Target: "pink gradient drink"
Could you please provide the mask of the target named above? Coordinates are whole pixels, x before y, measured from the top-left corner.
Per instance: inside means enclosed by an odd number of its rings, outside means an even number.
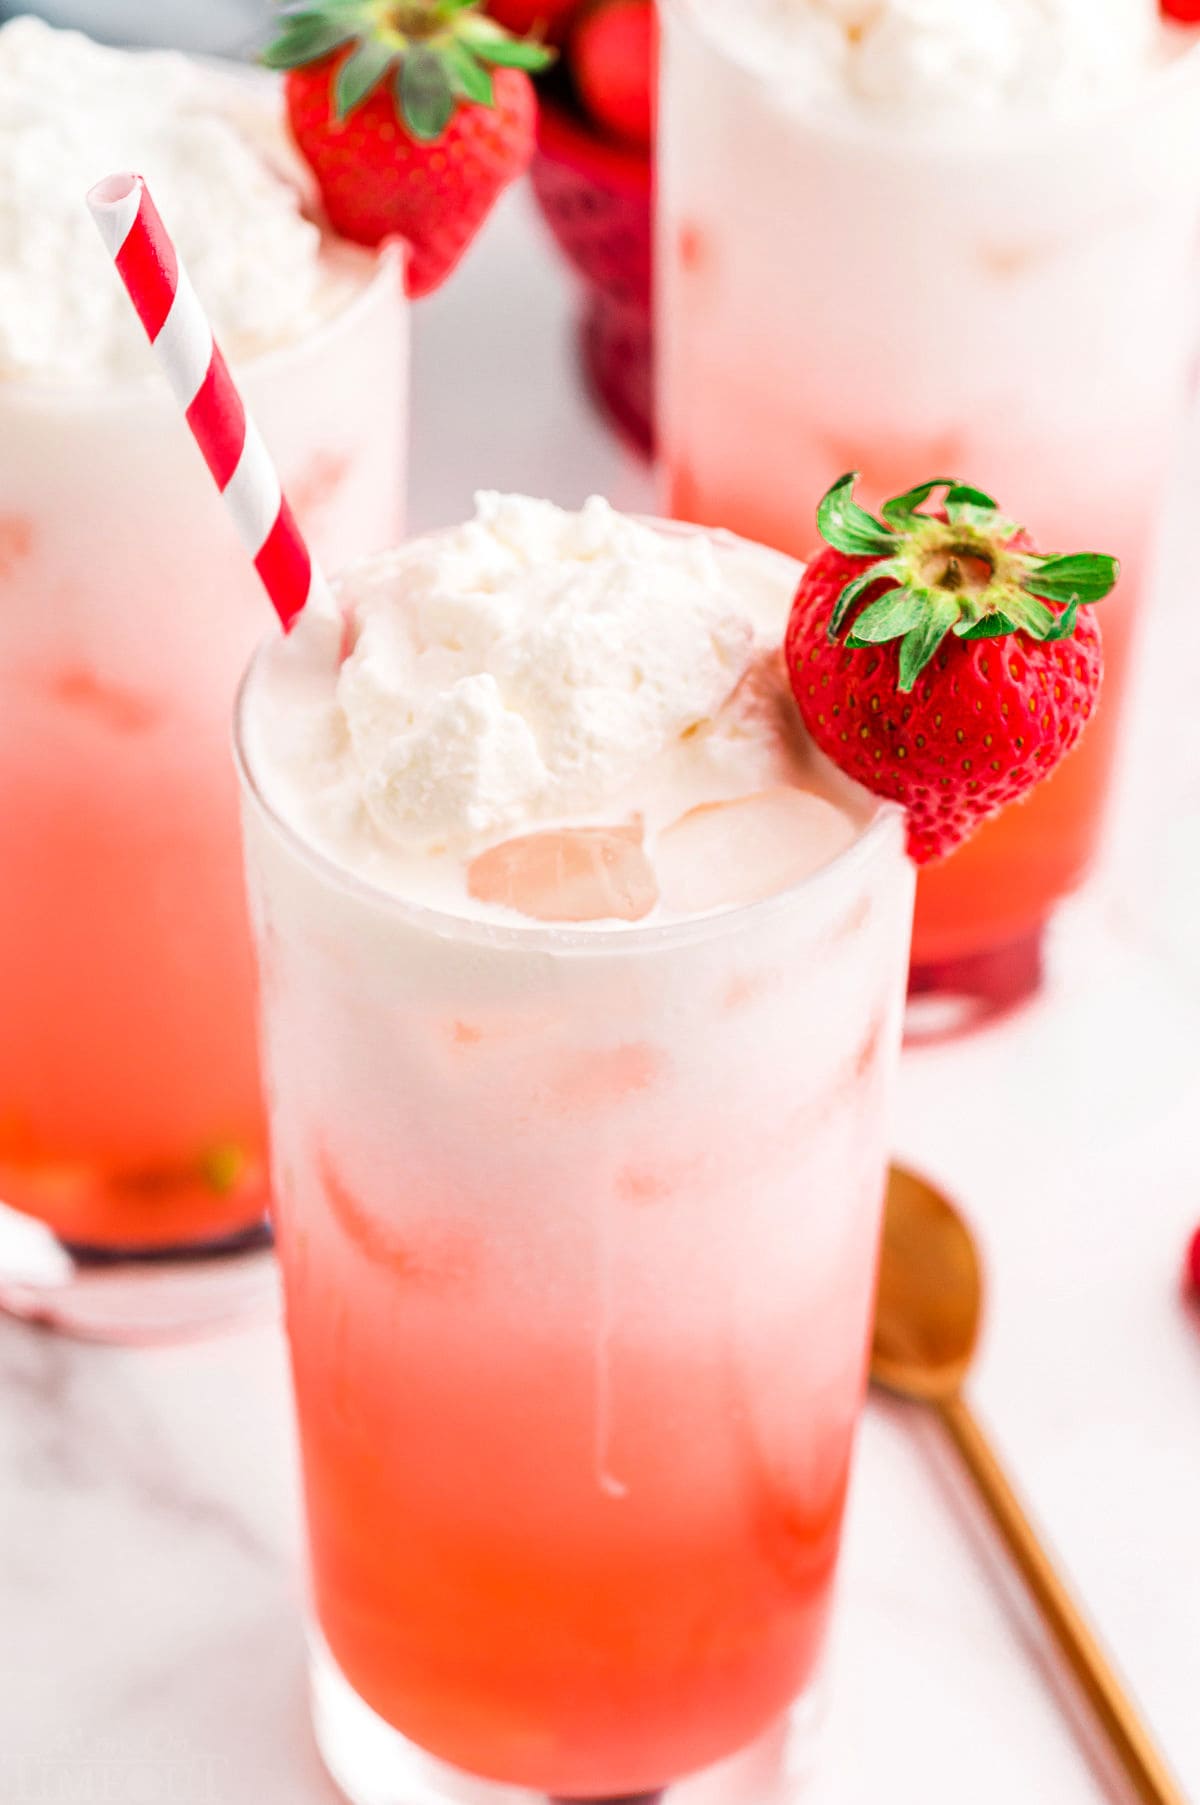
[[[290,642],[261,652],[244,689],[239,730],[249,874],[259,945],[280,1237],[311,1543],[317,1732],[332,1773],[354,1801],[559,1798],[601,1798],[663,1789],[686,1801],[693,1777],[718,1766],[722,1800],[761,1799],[778,1778],[790,1706],[810,1685],[823,1641],[866,1356],[886,1145],[886,1105],[899,1027],[912,891],[900,814],[874,805],[801,747],[788,785],[742,797],[730,773],[753,772],[785,702],[783,672],[710,755],[726,711],[665,741],[638,777],[582,817],[627,820],[661,895],[652,903],[611,860],[588,880],[634,919],[587,919],[569,853],[590,828],[544,828],[573,925],[533,925],[549,898],[529,864],[500,907],[479,877],[504,861],[485,851],[464,870],[456,853],[402,851],[347,804],[345,721],[357,746],[379,755],[384,663],[313,675]],[[466,602],[445,585],[474,549],[465,537],[413,614],[468,646],[503,582],[507,527],[482,557],[483,586]],[[722,800],[686,810],[684,848],[658,814],[698,743],[683,789],[727,778]],[[429,702],[442,750],[439,779],[420,778],[427,819],[454,754],[452,688]],[[574,643],[577,673],[618,630],[608,604],[624,562],[597,578],[603,624]],[[398,728],[377,769],[413,773],[410,710],[392,698]],[[725,578],[735,591],[767,554],[718,538]],[[797,573],[773,558],[771,607],[781,623]],[[777,814],[770,846],[745,825],[794,798],[793,832]],[[399,832],[401,807],[366,783],[366,806]],[[500,688],[516,708],[519,649],[507,644]],[[460,702],[482,695],[471,673]]]
[[[253,966],[244,904],[228,715],[239,674],[262,627],[265,602],[208,474],[158,373],[0,374],[0,995],[0,1303],[101,1337],[176,1334],[220,1320],[241,1306],[245,1275],[228,1284],[191,1260],[173,1274],[156,1257],[259,1238],[267,1196],[264,1133],[254,1032]],[[301,518],[322,558],[390,541],[402,525],[407,321],[401,254],[373,258],[325,247],[331,302],[326,317],[238,365],[238,377]],[[117,284],[83,216],[96,284]],[[154,1267],[120,1264],[133,1256],[156,1255]],[[31,1231],[41,1223],[71,1257]]]
[[[987,825],[970,846],[920,877],[913,949],[920,987],[1035,982],[1041,931],[1055,904],[1087,874],[1102,830],[1138,616],[1144,604],[1153,540],[1178,425],[1193,389],[1200,321],[1200,49],[1182,32],[1110,97],[1058,116],[1049,102],[1025,113],[953,110],[954,95],[907,113],[902,81],[879,108],[846,96],[837,64],[807,92],[781,51],[778,67],[742,33],[742,16],[722,0],[670,0],[665,4],[659,137],[660,423],[669,510],[680,518],[729,527],[803,556],[814,549],[813,499],[844,471],[858,468],[871,506],[920,478],[965,473],[1039,528],[1047,546],[1105,546],[1121,556],[1124,581],[1104,610],[1106,700],[1081,752],[1024,806]],[[845,55],[863,85],[883,79],[865,51],[909,7],[833,8],[792,0],[791,13],[825,17],[830,57]],[[847,50],[832,14],[860,33]],[[1093,19],[1098,41],[1118,4]]]

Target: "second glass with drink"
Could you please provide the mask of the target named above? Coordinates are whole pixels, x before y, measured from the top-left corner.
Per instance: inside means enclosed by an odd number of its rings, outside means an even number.
[[[875,506],[919,477],[967,475],[1040,529],[1043,548],[1104,547],[1120,555],[1124,580],[1102,612],[1107,668],[1104,704],[1083,748],[1027,805],[989,822],[970,846],[920,875],[914,941],[914,987],[961,995],[983,1010],[1037,984],[1041,935],[1054,907],[1089,871],[1101,835],[1137,623],[1145,607],[1163,493],[1200,346],[1200,49],[1195,32],[1164,26],[1154,0],[1094,9],[847,6],[730,4],[730,0],[665,0],[658,146],[660,429],[670,512],[809,555],[817,541],[812,503],[842,471],[861,470],[864,499]]]

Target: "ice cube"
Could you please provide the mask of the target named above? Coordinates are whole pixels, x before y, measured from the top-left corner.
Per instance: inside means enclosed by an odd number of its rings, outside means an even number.
[[[841,809],[821,795],[791,787],[775,787],[731,801],[703,804],[687,812],[660,835],[655,860],[662,902],[677,914],[695,914],[752,903],[779,893],[800,882],[845,850],[855,838],[855,824]]]
[[[577,923],[607,920],[640,921],[654,909],[659,898],[655,875],[643,849],[640,825],[549,830],[513,838],[479,855],[468,868],[468,892],[477,901],[506,907],[539,922]]]

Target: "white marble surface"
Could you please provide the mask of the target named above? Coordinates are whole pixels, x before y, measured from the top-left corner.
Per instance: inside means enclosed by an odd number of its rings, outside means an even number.
[[[975,1395],[1032,1503],[1142,1700],[1191,1795],[1200,1799],[1200,1321],[1180,1301],[1181,1248],[1200,1213],[1200,956],[1192,945],[1200,875],[1200,754],[1194,754],[1151,808],[1153,756],[1185,729],[1163,699],[1187,700],[1188,592],[1176,583],[1152,650],[1153,685],[1131,768],[1133,793],[1115,869],[1061,919],[1052,989],[1043,1004],[972,1042],[906,1059],[899,1150],[947,1182],[969,1205],[988,1249],[993,1299]],[[281,1340],[270,1325],[191,1349],[130,1353],[83,1347],[0,1322],[0,1802],[101,1801],[114,1805],[319,1805],[335,1798],[311,1745],[304,1698],[294,1457]],[[1056,1690],[1055,1668],[927,1427],[912,1411],[872,1403],[862,1439],[844,1569],[821,1805],[1004,1805],[1023,1799],[1068,1805],[1121,1795],[1087,1759]],[[473,486],[500,481],[573,502],[600,488],[624,505],[650,505],[650,482],[593,424],[574,382],[568,289],[518,194],[449,292],[421,310],[416,391],[414,524],[437,524],[462,514]]]

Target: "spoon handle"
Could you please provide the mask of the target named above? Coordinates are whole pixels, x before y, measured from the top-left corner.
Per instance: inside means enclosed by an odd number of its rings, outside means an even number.
[[[939,1402],[937,1409],[1048,1626],[1095,1713],[1142,1805],[1188,1805],[1188,1801],[1155,1745],[1135,1703],[1124,1688],[1099,1641],[1061,1579],[1003,1471],[981,1427],[961,1396]]]

